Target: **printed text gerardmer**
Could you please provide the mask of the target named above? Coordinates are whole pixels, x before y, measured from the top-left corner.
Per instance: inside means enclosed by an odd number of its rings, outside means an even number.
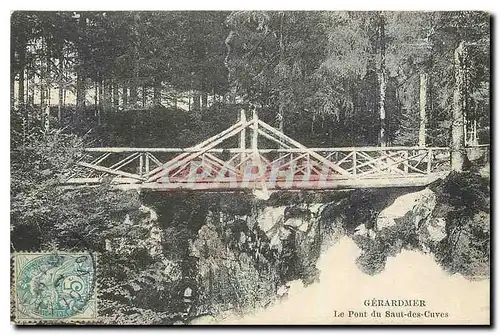
[[[426,307],[426,300],[410,299],[368,299],[363,302],[364,306],[373,307]]]

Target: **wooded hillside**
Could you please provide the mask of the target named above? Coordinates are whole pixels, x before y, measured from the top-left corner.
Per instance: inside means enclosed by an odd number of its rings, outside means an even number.
[[[457,66],[463,70],[463,83],[459,88],[467,126],[466,141],[472,144],[489,140],[489,91],[490,19],[488,13],[476,12],[237,12],[13,12],[11,20],[11,102],[16,110],[23,109],[46,128],[66,127],[81,134],[99,133],[98,142],[108,145],[168,146],[175,138],[167,135],[166,127],[189,129],[192,125],[207,134],[213,133],[202,120],[220,122],[234,121],[240,108],[256,107],[261,118],[307,145],[328,146],[363,145],[449,145]],[[123,127],[132,128],[150,139],[142,144],[135,139],[116,139]],[[463,58],[458,65],[454,55],[462,42]],[[161,130],[154,126],[157,117],[168,122]],[[194,139],[188,138],[182,146],[193,144]],[[50,120],[46,120],[47,105],[50,109]],[[163,117],[172,112],[172,118]]]

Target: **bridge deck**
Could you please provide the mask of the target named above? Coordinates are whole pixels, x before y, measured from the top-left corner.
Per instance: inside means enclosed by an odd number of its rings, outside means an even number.
[[[448,172],[443,173],[438,173],[427,176],[411,176],[395,178],[368,178],[355,180],[353,179],[339,179],[321,183],[309,183],[305,184],[301,182],[291,184],[284,182],[277,182],[272,185],[268,185],[261,182],[250,181],[244,185],[240,183],[236,184],[226,183],[181,182],[175,183],[159,183],[149,182],[142,183],[134,181],[125,182],[124,180],[112,182],[117,189],[128,190],[139,189],[155,191],[185,191],[189,190],[222,191],[236,191],[250,189],[265,189],[270,191],[281,190],[324,190],[347,189],[372,188],[407,187],[413,187],[426,186],[439,179],[447,176]],[[103,180],[99,178],[92,178],[79,182],[75,180],[67,185],[71,188],[75,188],[85,186],[99,185],[103,183]]]

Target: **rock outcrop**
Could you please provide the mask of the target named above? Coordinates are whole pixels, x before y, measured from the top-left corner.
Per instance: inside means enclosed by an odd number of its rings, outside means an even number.
[[[377,217],[375,228],[378,231],[394,226],[406,218],[405,223],[411,222],[417,228],[427,219],[433,210],[436,204],[436,196],[432,190],[426,188],[422,191],[406,194],[397,198],[392,204],[380,212]]]
[[[442,217],[434,217],[432,214],[437,204],[437,196],[433,190],[426,188],[420,191],[407,194],[399,197],[389,206],[380,212],[376,218],[375,231],[381,232],[387,229],[402,229],[401,225],[412,225],[417,233],[422,249],[428,251],[431,244],[433,245],[446,237],[446,220]]]
[[[466,183],[466,194],[461,194],[460,188],[455,189],[460,183],[452,180],[421,189],[377,189],[336,192],[326,197],[303,201],[306,197],[285,195],[269,199],[236,197],[229,199],[220,198],[203,206],[203,210],[190,215],[189,227],[194,227],[189,249],[195,268],[192,272],[196,278],[198,297],[192,316],[204,315],[194,323],[211,323],[227,313],[241,315],[252,309],[269,306],[286,295],[290,283],[299,281],[307,285],[319,278],[316,263],[322,250],[332,245],[342,236],[350,236],[362,250],[355,263],[368,274],[376,274],[383,271],[388,257],[394,256],[404,249],[416,250],[433,254],[437,262],[453,273],[480,275],[488,273],[488,247],[485,243],[489,238],[489,216],[487,204],[481,199],[488,195],[474,192],[478,180],[471,177],[470,186]]]
[[[196,238],[191,245],[191,255],[198,259],[198,282],[200,286],[200,297],[202,301],[199,312],[214,315],[231,308],[242,311],[257,306],[264,307],[277,298],[279,289],[287,282],[296,279],[302,279],[306,283],[314,281],[318,272],[315,266],[320,250],[319,221],[322,205],[312,205],[263,207],[245,215],[229,215],[223,212],[211,211],[207,217],[206,223],[201,227]]]
[[[163,246],[163,231],[159,225],[157,213],[152,208],[142,205],[137,212],[126,214],[121,225],[117,226],[113,231],[118,233],[114,235],[109,234],[111,237],[105,240],[106,244],[105,247],[107,251],[118,250],[122,253],[126,254],[130,254],[136,250],[141,249],[146,250],[152,259],[161,257]],[[117,232],[123,232],[120,234]],[[139,234],[141,236],[135,236]]]

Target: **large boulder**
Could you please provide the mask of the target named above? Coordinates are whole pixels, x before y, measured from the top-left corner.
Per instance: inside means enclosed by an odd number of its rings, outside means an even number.
[[[424,251],[428,251],[430,246],[432,246],[446,238],[446,220],[442,217],[432,216],[437,204],[437,197],[434,191],[428,188],[422,189],[424,190],[403,195],[397,198],[394,202],[379,213],[376,220],[375,228],[378,232],[391,231],[404,228],[415,232],[420,245]],[[401,225],[411,225],[406,227],[401,227]]]
[[[435,193],[427,188],[422,191],[406,194],[399,197],[388,207],[383,210],[378,214],[376,222],[375,229],[379,231],[394,226],[405,218],[405,224],[413,224],[418,229],[421,224],[427,219],[435,208],[437,199]]]

